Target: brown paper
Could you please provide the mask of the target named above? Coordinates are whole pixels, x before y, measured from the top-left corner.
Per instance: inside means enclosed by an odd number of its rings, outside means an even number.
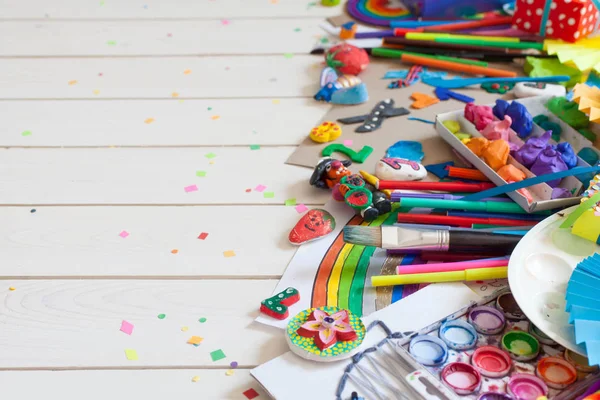
[[[436,114],[463,109],[466,104],[452,99],[440,102],[424,109],[417,110],[410,107],[413,101],[410,97],[413,92],[421,92],[435,97],[434,88],[419,82],[403,89],[388,89],[387,86],[392,80],[382,78],[388,70],[398,70],[410,68],[405,64],[389,60],[376,60],[359,76],[367,86],[369,99],[366,103],[355,106],[334,105],[321,121],[316,122],[315,127],[324,121],[334,121],[340,118],[369,114],[374,105],[387,98],[392,98],[395,102],[395,107],[404,107],[411,111],[411,115],[387,118],[379,129],[369,133],[357,133],[353,131],[361,124],[349,125],[341,125],[343,134],[335,141],[321,144],[313,142],[308,136],[292,155],[288,159],[285,163],[313,168],[322,157],[321,150],[331,143],[341,143],[349,139],[353,141],[352,149],[358,151],[365,145],[373,147],[374,151],[363,164],[354,163],[350,168],[355,172],[361,169],[373,173],[376,162],[385,155],[387,148],[399,141],[419,141],[422,145],[425,156],[422,162],[425,165],[458,160],[449,145],[439,137],[433,125],[417,121],[409,121],[407,117],[416,117],[434,121]],[[475,98],[475,104],[490,104],[502,96],[494,93],[488,93],[477,86],[473,86],[469,88],[452,90]],[[347,157],[335,152],[332,157],[339,159],[347,159]],[[315,84],[315,93],[319,90]],[[509,69],[506,65],[500,68]]]

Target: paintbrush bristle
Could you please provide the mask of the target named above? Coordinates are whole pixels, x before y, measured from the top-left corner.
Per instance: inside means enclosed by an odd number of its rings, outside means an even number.
[[[358,245],[381,247],[382,243],[382,231],[381,227],[353,226],[347,226],[343,228],[344,240],[345,242]]]

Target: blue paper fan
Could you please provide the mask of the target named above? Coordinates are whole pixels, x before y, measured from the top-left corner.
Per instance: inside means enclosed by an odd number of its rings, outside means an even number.
[[[577,265],[571,276],[567,287],[566,296],[566,311],[570,313],[569,322],[574,324],[576,343],[585,345],[590,365],[596,365],[600,364],[600,300],[598,296],[600,289],[600,254],[597,253],[585,259]]]

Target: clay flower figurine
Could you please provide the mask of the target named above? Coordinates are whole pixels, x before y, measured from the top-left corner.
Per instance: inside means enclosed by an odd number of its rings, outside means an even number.
[[[316,309],[311,314],[306,322],[297,330],[297,334],[303,337],[310,338],[314,338],[315,345],[322,351],[334,345],[339,341],[350,341],[355,340],[359,337],[349,324],[349,318],[348,311],[342,310],[331,315],[324,311]]]

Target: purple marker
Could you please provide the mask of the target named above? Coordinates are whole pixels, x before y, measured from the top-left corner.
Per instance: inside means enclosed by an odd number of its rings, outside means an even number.
[[[457,196],[449,194],[437,194],[407,193],[395,191],[391,195],[391,202],[400,202],[402,198],[425,198],[429,199],[452,200],[460,200],[465,196]],[[481,200],[484,201],[509,202],[513,202],[514,201],[508,198],[503,198],[491,197],[487,198]]]

